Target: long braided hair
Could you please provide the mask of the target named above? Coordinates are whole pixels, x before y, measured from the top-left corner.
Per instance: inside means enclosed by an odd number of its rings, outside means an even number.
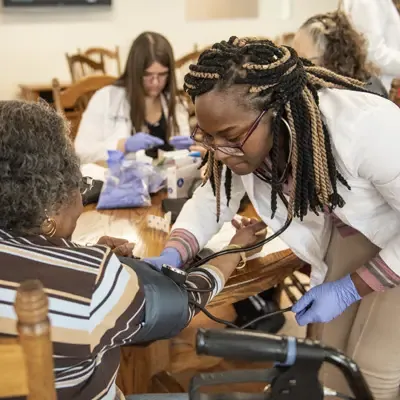
[[[288,219],[295,217],[302,219],[310,209],[316,213],[326,208],[332,211],[336,206],[343,207],[344,201],[336,189],[338,180],[349,189],[349,185],[337,169],[333,155],[329,135],[319,109],[318,90],[324,88],[341,88],[366,92],[362,83],[356,80],[338,75],[326,69],[315,66],[310,62],[300,58],[292,48],[284,46],[280,47],[268,40],[256,38],[242,38],[232,37],[227,41],[217,43],[202,53],[197,63],[190,66],[190,71],[185,77],[185,90],[195,102],[196,97],[215,89],[219,90],[228,89],[234,84],[249,85],[247,102],[260,110],[273,109],[273,116],[271,130],[273,141],[270,157],[272,167],[270,176],[266,177],[263,173],[255,173],[259,178],[271,184],[271,201],[272,219],[277,209],[277,196],[282,189],[279,177],[278,162],[282,156],[279,141],[281,129],[281,118],[286,118],[291,131],[291,157],[290,161],[292,180],[288,209]],[[223,164],[215,158],[213,152],[209,151],[203,161],[202,166],[206,166],[204,185],[209,179],[216,197],[218,220],[220,212],[220,189],[223,170]],[[225,190],[228,204],[230,203],[232,172],[226,168],[225,177]]]

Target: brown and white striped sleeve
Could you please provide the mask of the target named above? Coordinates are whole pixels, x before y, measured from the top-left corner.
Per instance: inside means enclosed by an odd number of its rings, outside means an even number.
[[[144,321],[145,299],[143,289],[134,270],[120,262],[118,258],[110,251],[105,258],[96,280],[95,287],[90,308],[90,333],[91,349],[95,354],[112,348],[130,343],[141,328]],[[216,267],[208,265],[188,274],[187,285],[193,289],[210,289],[209,292],[196,293],[192,291],[188,292],[189,299],[203,307],[218,293],[222,290],[224,283],[223,276]],[[189,306],[188,323],[200,309],[191,303]],[[208,271],[209,275],[202,270]]]

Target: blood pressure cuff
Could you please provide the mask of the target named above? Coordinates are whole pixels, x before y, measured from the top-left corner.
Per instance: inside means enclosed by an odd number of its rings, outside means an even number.
[[[188,322],[189,310],[189,301],[187,291],[183,288],[177,285],[174,281],[155,269],[149,264],[137,259],[123,257],[119,257],[120,261],[134,270],[144,290],[145,298],[145,322],[143,326],[135,336],[133,343],[144,343],[162,339],[167,339],[177,335],[181,330],[185,328]]]

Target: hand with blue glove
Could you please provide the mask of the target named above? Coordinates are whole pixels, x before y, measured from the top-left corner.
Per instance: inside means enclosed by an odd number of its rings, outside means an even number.
[[[352,304],[360,300],[361,298],[356,288],[350,275],[348,275],[343,278],[333,282],[324,283],[313,288],[299,299],[300,300],[292,307],[292,311],[296,314],[296,319],[299,325],[303,326],[312,323],[322,322],[324,323],[329,322],[337,317],[341,314]]]
[[[175,267],[179,267],[182,265],[182,261],[180,253],[174,248],[170,247],[171,248],[165,248],[159,257],[155,257],[143,259],[143,261],[144,261],[154,266],[157,270],[161,271],[162,265],[165,264]]]
[[[194,144],[194,140],[192,139],[188,136],[173,136],[169,141],[170,145],[174,147],[175,149],[179,150],[183,150],[188,149]]]
[[[161,139],[144,132],[139,132],[125,139],[124,145],[124,149],[125,153],[136,152],[140,150],[145,150],[156,147],[164,145],[164,141]]]

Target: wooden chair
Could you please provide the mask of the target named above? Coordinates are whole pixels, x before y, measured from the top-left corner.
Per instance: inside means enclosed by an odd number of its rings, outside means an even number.
[[[95,47],[89,48],[82,52],[79,48],[77,53],[89,58],[102,64],[105,68],[106,73],[109,73],[107,66],[109,60],[115,61],[116,65],[116,70],[110,72],[115,73],[120,76],[122,71],[121,70],[121,64],[120,59],[119,46],[116,46],[114,50],[99,47]]]
[[[97,76],[95,75],[86,77],[72,84],[69,88],[62,90],[58,79],[54,78],[52,82],[53,97],[55,106],[58,112],[63,113],[71,123],[71,137],[74,138],[81,119],[82,114],[88,103],[92,95],[98,90],[113,83],[116,79],[115,77],[104,75]]]
[[[195,117],[195,113],[194,106],[189,96],[185,93],[183,89],[183,85],[184,77],[189,70],[189,64],[196,63],[201,53],[209,47],[203,48],[199,51],[196,44],[193,51],[176,60],[175,65],[176,74],[178,89],[179,96],[184,99],[188,106],[189,120],[191,128],[192,130],[197,122]]]
[[[0,398],[22,397],[26,396],[28,400],[56,400],[56,394],[53,369],[52,344],[50,337],[50,325],[48,317],[48,300],[41,283],[36,280],[22,282],[18,289],[14,306],[18,319],[17,327],[18,339],[0,339]]]
[[[71,80],[73,83],[84,77],[91,75],[99,74],[106,75],[104,60],[98,62],[92,59],[87,56],[80,54],[76,54],[70,55],[66,53],[66,57],[71,77]]]

